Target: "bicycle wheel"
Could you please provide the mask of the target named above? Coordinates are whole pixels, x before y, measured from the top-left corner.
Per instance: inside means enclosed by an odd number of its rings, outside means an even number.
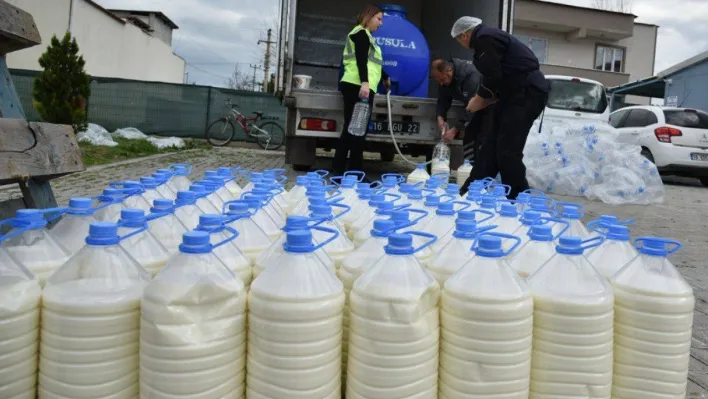
[[[210,124],[207,129],[206,134],[206,140],[214,146],[225,146],[232,140],[235,134],[235,128],[231,120],[224,118],[220,118]]]
[[[284,142],[285,136],[285,132],[281,125],[275,122],[266,122],[259,126],[259,128],[268,134],[257,134],[257,140],[258,144],[265,150],[276,150],[282,146]]]

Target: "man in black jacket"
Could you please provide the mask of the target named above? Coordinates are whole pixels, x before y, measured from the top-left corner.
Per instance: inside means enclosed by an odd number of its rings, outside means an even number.
[[[550,86],[541,71],[538,59],[528,47],[503,30],[484,25],[481,20],[473,17],[461,17],[453,26],[451,34],[463,47],[474,50],[473,63],[482,76],[479,93],[469,101],[467,107],[467,112],[478,112],[492,103],[497,102],[495,134],[480,143],[479,156],[472,174],[473,179],[494,177],[500,172],[503,183],[512,187],[508,198],[513,199],[521,192],[529,188],[523,158],[523,152],[528,134],[534,121],[542,112],[547,102]]]
[[[465,111],[464,115],[459,115],[457,122],[454,126],[449,126],[447,122],[447,114],[453,101],[459,101],[466,105],[478,93],[481,75],[477,70],[472,61],[452,58],[451,60],[435,59],[431,66],[431,74],[433,78],[439,85],[438,98],[436,110],[438,129],[447,131],[443,137],[447,143],[464,131],[463,142],[463,148],[464,158],[474,165],[477,154],[479,138],[489,133],[493,126],[493,105],[478,112],[471,113]],[[466,182],[457,182],[462,185],[461,194],[466,193],[471,178]]]

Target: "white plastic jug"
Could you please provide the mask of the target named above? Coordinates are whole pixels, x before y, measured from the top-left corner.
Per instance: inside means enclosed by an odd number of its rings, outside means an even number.
[[[358,220],[363,213],[369,206],[369,200],[371,199],[372,189],[368,185],[357,188],[357,194],[356,198],[352,200],[350,211],[343,215],[339,218],[347,233],[355,221]]]
[[[403,183],[407,180],[402,175],[393,173],[386,173],[381,175],[381,185],[380,192],[388,194],[400,195],[399,184]]]
[[[62,208],[40,209],[17,209],[15,218],[9,219],[0,223],[9,225],[11,229],[4,237],[2,247],[19,263],[28,270],[37,278],[41,285],[63,264],[67,261],[72,254],[52,237],[46,228],[48,219],[44,216],[48,214],[60,215]]]
[[[534,300],[534,332],[530,393],[529,398],[610,398],[612,387],[613,339],[613,313],[614,297],[608,281],[588,262],[583,253],[587,249],[600,244],[604,238],[598,237],[583,241],[578,237],[564,235],[560,237],[554,256],[527,280]]]
[[[457,184],[461,185],[465,184],[471,173],[473,168],[469,160],[465,159],[464,163],[457,169],[456,174],[456,180]]]
[[[644,237],[636,240],[639,255],[610,279],[615,295],[614,383],[612,397],[617,399],[634,398],[685,398],[692,339],[692,330],[695,301],[693,290],[667,257],[681,247],[680,242],[654,237]]]
[[[424,206],[421,208],[429,214],[424,218],[418,222],[418,226],[426,226],[435,215],[437,211],[438,207],[441,202],[441,197],[438,195],[432,193],[424,197]]]
[[[120,217],[120,212],[124,207],[124,201],[128,194],[122,189],[107,188],[103,190],[101,195],[97,197],[98,203],[97,209],[94,214],[94,218],[98,221],[105,221],[116,222]]]
[[[455,228],[455,223],[457,212],[466,210],[470,205],[469,203],[460,201],[452,201],[448,202],[440,202],[436,211],[435,210],[435,215],[431,217],[425,225],[421,225],[418,229],[438,237],[442,237]],[[459,208],[455,209],[455,205],[459,205]]]
[[[149,231],[165,248],[169,254],[174,254],[178,252],[178,247],[181,242],[183,234],[188,231],[184,225],[175,214],[175,207],[173,201],[168,199],[158,199],[153,202],[151,210],[149,226]]]
[[[282,235],[282,225],[278,222],[272,219],[266,207],[268,206],[272,197],[261,195],[256,195],[251,193],[247,193],[244,198],[252,211],[252,219],[268,236],[271,242],[275,240]]]
[[[515,204],[517,208],[517,213],[521,214],[530,207],[530,202],[532,197],[535,196],[542,197],[546,197],[546,194],[542,191],[534,189],[528,189],[518,194],[516,200]]]
[[[498,197],[492,194],[485,194],[480,196],[479,207],[480,210],[484,210],[490,212],[495,215],[491,218],[487,219],[483,222],[479,223],[486,225],[496,224],[496,222],[499,217],[499,212],[501,208],[502,203]]]
[[[264,175],[260,172],[250,172],[250,176],[247,171],[245,175],[246,176],[247,176],[248,183],[243,187],[242,193],[250,192],[254,187],[254,185],[258,182],[260,182],[263,176]]]
[[[534,273],[556,254],[556,241],[559,237],[553,235],[551,224],[536,224],[531,226],[530,230],[527,235],[528,240],[522,240],[523,243],[518,250],[510,254],[508,258],[508,262],[511,268],[517,272],[520,277],[526,279]],[[563,222],[567,228],[567,222]]]
[[[172,190],[168,183],[173,173],[167,169],[159,169],[150,176],[158,182],[157,191],[165,198],[174,200],[176,197],[176,192]]]
[[[346,236],[343,228],[338,219],[343,213],[335,216],[333,212],[333,207],[329,205],[312,206],[312,213],[310,217],[317,220],[324,220],[317,225],[322,227],[337,231],[338,235],[326,245],[322,247],[334,262],[337,270],[341,267],[341,263],[344,257],[356,249],[354,245]],[[328,239],[328,234],[322,230],[316,229],[312,231],[313,239],[317,242],[321,243]],[[340,207],[337,203],[333,205]],[[345,212],[349,209],[342,205],[346,209]]]
[[[358,231],[366,227],[375,217],[379,204],[385,201],[389,198],[396,200],[400,199],[400,196],[392,194],[372,194],[368,204],[368,208],[364,209],[359,216],[351,225],[347,231],[350,239],[354,239]]]
[[[454,201],[462,201],[463,199],[461,195],[460,194],[460,187],[458,184],[450,183],[446,185],[445,190],[445,195],[449,196],[449,197],[453,198]]]
[[[584,208],[581,204],[566,202],[556,202],[557,205],[560,209],[559,216],[562,220],[566,220],[571,226],[561,235],[565,235],[579,237],[584,240],[591,236],[590,232],[581,220],[584,215]],[[554,235],[559,235],[564,226],[557,224],[554,227]]]
[[[269,186],[264,186],[259,182],[254,189],[249,193],[246,194],[242,197],[247,200],[253,197],[258,197],[262,198],[262,207],[261,205],[262,212],[266,214],[276,228],[280,229],[284,226],[286,215],[283,209],[277,203],[276,199],[278,195],[278,191]]]
[[[119,244],[120,240],[128,237],[118,237],[116,224],[109,222],[96,222],[91,224],[85,247],[64,264],[48,279],[43,293],[41,318],[42,330],[39,363],[39,397],[84,398],[137,397],[139,388],[138,368],[140,320],[140,300],[144,289],[151,276]],[[141,230],[135,230],[130,234],[137,234]]]
[[[200,223],[195,231],[203,231],[209,233],[211,243],[214,247],[213,252],[224,264],[230,270],[242,280],[247,289],[252,281],[252,269],[250,260],[243,254],[233,241],[241,233],[230,227],[225,225],[226,218],[220,214],[204,214],[200,216]],[[222,242],[226,242],[222,245],[217,245]]]
[[[632,218],[625,220],[619,220],[617,216],[613,215],[599,215],[598,219],[588,222],[588,228],[593,230],[593,226],[599,226],[620,225],[629,225],[633,223],[636,219]]]
[[[617,272],[636,257],[638,253],[630,241],[630,235],[628,227],[623,225],[606,225],[601,227],[599,223],[595,225],[591,224],[591,226],[597,226],[594,230],[605,235],[605,241],[599,246],[588,252],[585,256],[588,260],[605,278],[609,279]]]
[[[123,236],[129,236],[122,240],[120,244],[140,265],[154,276],[166,265],[170,255],[168,251],[148,229],[148,220],[143,211],[139,209],[134,209],[128,208],[121,211],[121,218],[118,223],[118,233]],[[127,235],[137,229],[141,229],[139,233]]]
[[[406,202],[411,204],[411,208],[422,209],[425,207],[425,199],[423,195],[423,189],[414,188],[407,193],[406,198]]]
[[[251,218],[252,214],[246,201],[241,200],[230,204],[227,216],[226,224],[240,233],[234,241],[236,245],[244,254],[248,258],[252,265],[254,265],[259,255],[269,248],[273,241],[268,236]]]
[[[420,209],[414,209],[406,208],[393,211],[391,214],[390,219],[395,223],[397,233],[406,233],[410,231],[415,231],[420,221],[427,217],[428,215],[427,211]],[[423,246],[427,243],[428,239],[414,234],[413,239],[413,246],[418,247],[424,247],[419,251],[414,254],[422,264],[425,265],[429,262],[433,255],[432,246]]]
[[[492,230],[496,227],[495,225],[479,227],[477,222],[473,219],[463,218],[458,217],[456,221],[456,226],[450,240],[424,265],[442,288],[446,280],[460,269],[475,256],[472,247],[479,234]]]
[[[290,214],[296,216],[309,216],[309,206],[313,204],[314,199],[320,200],[326,202],[332,202],[342,199],[336,193],[328,197],[325,188],[321,186],[308,186],[307,190],[303,198],[294,205]]]
[[[518,238],[507,234],[485,233],[479,236],[475,249],[476,256],[445,282],[441,296],[440,397],[452,399],[476,397],[493,398],[497,397],[527,399],[529,392],[532,346],[533,316],[533,300],[526,284],[509,266],[504,258],[510,251],[502,250],[502,238],[517,242],[510,247],[520,245]]]
[[[494,217],[495,213],[484,210],[466,210],[458,212],[456,222],[460,220],[471,220],[476,222],[475,225],[480,222],[480,224]],[[457,229],[453,228],[444,235],[442,237],[438,237],[438,239],[431,247],[433,252],[437,254],[448,244],[453,237],[456,230]],[[477,220],[477,215],[482,215],[483,219]]]
[[[287,192],[281,184],[277,182],[274,178],[270,178],[266,179],[263,179],[263,189],[267,194],[272,195],[272,199],[273,207],[277,212],[279,219],[282,223],[284,225],[285,218],[287,217],[287,211],[289,206],[287,200]]]
[[[96,220],[93,215],[95,210],[92,206],[93,201],[88,198],[71,198],[61,220],[56,223],[49,231],[50,235],[72,255],[82,248],[85,244],[85,237],[88,235],[89,225]]]
[[[154,200],[159,199],[167,198],[158,190],[159,182],[155,179],[151,177],[140,177],[140,183],[145,191],[141,195],[146,202],[152,206]],[[175,197],[168,197],[172,199]]]
[[[533,226],[539,224],[546,224],[546,220],[541,212],[530,210],[526,210],[521,216],[519,220],[520,222],[520,226],[517,230],[512,233],[513,234],[521,239],[520,249],[530,240],[529,234]]]
[[[414,256],[420,248],[413,248],[412,233],[390,235],[384,256],[356,280],[350,293],[349,348],[346,399],[375,398],[435,398],[437,393],[438,373],[439,325],[439,285]],[[427,246],[435,242],[435,237],[425,233],[414,232],[429,239]]]
[[[172,257],[167,265],[146,287],[141,303],[142,313],[140,335],[140,395],[146,398],[192,398],[211,399],[244,397],[246,377],[246,314],[247,296],[243,281],[223,264],[212,252],[217,245],[211,245],[209,233],[201,231],[185,233],[179,252]],[[228,241],[223,241],[219,244],[227,245]]]
[[[365,177],[365,173],[360,171],[346,171],[343,176],[330,177],[331,182],[338,186],[339,195],[343,198],[338,203],[351,207],[354,201],[357,197],[357,186]],[[340,213],[344,209],[335,209],[335,213]],[[365,187],[369,184],[363,183]]]
[[[382,201],[377,203],[377,207],[374,212],[374,216],[369,221],[362,225],[354,235],[353,242],[356,248],[360,246],[370,237],[370,232],[373,227],[373,224],[376,219],[383,218],[389,218],[394,211],[408,207],[411,204],[394,205],[394,201]]]
[[[220,200],[210,188],[200,182],[196,182],[190,186],[189,191],[196,193],[196,206],[204,213],[214,214],[215,213],[222,213],[223,204]]]
[[[248,398],[287,398],[291,399],[340,398],[341,391],[342,321],[345,298],[342,284],[333,273],[318,260],[314,252],[319,247],[325,246],[339,234],[336,230],[316,227],[330,236],[317,246],[313,244],[312,229],[287,232],[284,253],[267,264],[264,270],[253,283],[249,295],[248,390]]]
[[[118,182],[110,183],[110,187],[118,189],[122,189],[126,196],[123,202],[125,208],[133,208],[140,209],[148,213],[152,203],[147,200],[144,195],[145,193],[145,188],[139,181],[125,181],[123,182]],[[148,196],[150,197],[155,197],[156,191]]]
[[[175,203],[175,215],[188,231],[194,230],[197,226],[199,222],[199,216],[205,212],[201,208],[197,206],[198,193],[191,191],[178,191]]]
[[[519,219],[519,216],[516,205],[511,203],[502,203],[501,208],[499,212],[499,217],[495,219],[494,223],[498,226],[495,230],[495,232],[506,234],[512,234],[520,228],[522,224]]]
[[[548,197],[536,196],[532,196],[529,201],[527,210],[532,210],[540,213],[544,216],[551,217],[555,217],[558,213],[556,209],[556,202],[552,199]]]
[[[39,345],[40,313],[40,305],[42,290],[38,280],[29,271],[14,260],[4,249],[0,246],[0,398],[36,399],[37,371],[37,361]]]
[[[217,171],[218,175],[225,179],[225,186],[226,188],[234,199],[240,198],[242,190],[241,186],[238,184],[237,177],[233,174],[239,172],[240,168],[238,167],[230,168],[232,167],[220,167]]]
[[[287,212],[290,213],[299,202],[305,198],[306,193],[309,180],[306,176],[297,176],[296,183],[290,190],[287,197],[288,201],[288,208]]]
[[[427,171],[427,168],[425,164],[418,164],[414,170],[414,171],[409,174],[406,181],[411,184],[425,183],[430,177]]]
[[[440,196],[444,195],[445,193],[443,186],[445,182],[444,179],[441,179],[433,175],[429,180],[428,179],[422,189],[435,195]]]
[[[167,184],[168,184],[172,191],[176,193],[180,191],[188,191],[192,183],[188,176],[190,175],[192,170],[192,166],[187,164],[173,164],[168,167],[172,174]]]
[[[224,176],[217,170],[208,170],[204,172],[204,180],[217,184],[217,188],[216,193],[223,203],[224,203],[238,199],[238,197],[234,196],[231,192],[226,186],[227,182],[233,180],[233,177],[229,176]]]

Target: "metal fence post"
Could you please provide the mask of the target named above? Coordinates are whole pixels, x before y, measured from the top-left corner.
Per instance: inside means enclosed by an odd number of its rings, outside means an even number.
[[[208,88],[207,102],[206,113],[205,125],[204,129],[205,135],[208,128],[210,121],[210,110],[212,94],[212,88],[210,85]]]

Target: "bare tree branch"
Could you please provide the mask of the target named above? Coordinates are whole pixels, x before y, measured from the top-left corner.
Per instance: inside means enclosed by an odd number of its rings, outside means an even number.
[[[594,8],[610,11],[620,12],[625,13],[632,13],[633,0],[591,0],[591,6]]]
[[[239,65],[236,65],[232,74],[232,75],[226,82],[227,87],[238,90],[252,90],[252,79],[246,73],[241,70]]]

